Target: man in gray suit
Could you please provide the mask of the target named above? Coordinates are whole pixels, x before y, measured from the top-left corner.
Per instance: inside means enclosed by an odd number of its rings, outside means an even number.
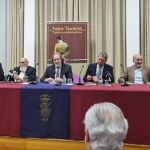
[[[59,83],[63,82],[63,77],[65,76],[66,79],[73,79],[72,73],[72,69],[70,65],[66,64],[63,61],[62,63],[62,58],[61,54],[56,52],[56,54],[55,52],[52,58],[53,60],[53,65],[47,67],[45,72],[43,76],[40,81],[43,82],[54,82]]]
[[[125,80],[129,82],[129,83],[140,84],[145,84],[149,82],[150,82],[150,68],[143,66],[142,63],[143,59],[141,55],[137,54],[136,53],[133,57],[133,59],[134,65],[129,67],[128,66],[124,73],[123,77],[120,77],[118,80],[119,83],[124,83],[125,81]]]

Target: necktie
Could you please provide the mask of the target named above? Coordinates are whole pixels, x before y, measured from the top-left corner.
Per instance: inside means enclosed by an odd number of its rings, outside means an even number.
[[[99,70],[97,74],[98,79],[100,80],[102,77],[102,71],[100,67]]]
[[[60,77],[59,76],[59,74],[60,66],[55,67],[57,68],[56,71],[56,78]]]

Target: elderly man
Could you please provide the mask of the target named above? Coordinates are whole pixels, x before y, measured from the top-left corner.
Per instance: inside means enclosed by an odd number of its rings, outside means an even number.
[[[128,83],[141,84],[145,84],[149,82],[150,82],[150,70],[149,68],[142,65],[143,58],[142,57],[140,54],[135,54],[133,57],[133,61],[134,65],[129,67],[128,66],[123,75],[123,76],[118,79],[119,84],[120,83],[124,83],[126,81],[130,82]]]
[[[19,67],[14,68],[14,72],[13,70],[14,74],[14,79],[18,81],[23,81],[25,79],[29,81],[36,81],[36,69],[35,68],[28,65],[29,63],[28,59],[26,58],[21,58],[19,63],[20,63]]]
[[[4,79],[4,73],[1,63],[0,64],[0,81],[3,81]]]
[[[128,123],[126,119],[124,117],[123,113],[120,108],[113,104],[111,103],[105,102],[103,103],[95,104],[86,112],[84,121],[85,127],[85,140],[87,148],[87,150],[121,150],[122,144],[123,146],[123,141],[126,137],[127,132],[128,128]]]
[[[106,82],[104,81],[109,79],[111,81],[108,81],[112,83],[114,82],[113,67],[111,65],[107,64],[106,64],[108,56],[106,52],[102,52],[98,55],[98,59],[97,63],[91,64],[89,64],[88,68],[85,75],[83,79],[85,83],[86,82],[94,82],[99,83],[101,80],[104,84]]]
[[[71,66],[62,62],[62,58],[61,54],[56,52],[56,54],[55,52],[52,58],[53,62],[53,65],[47,67],[45,72],[43,76],[40,81],[43,82],[49,82],[62,83],[63,81],[63,77],[65,77],[67,79],[73,79],[72,70]]]

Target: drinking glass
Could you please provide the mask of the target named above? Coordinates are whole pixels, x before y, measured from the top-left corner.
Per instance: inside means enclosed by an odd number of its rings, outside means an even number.
[[[67,84],[72,85],[73,83],[72,84],[72,79],[70,78],[67,79]]]

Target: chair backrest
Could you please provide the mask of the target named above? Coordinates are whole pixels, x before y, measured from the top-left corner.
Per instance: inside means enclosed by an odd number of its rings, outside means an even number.
[[[79,75],[75,74],[74,72],[73,74],[73,79],[74,83],[78,83],[79,81]],[[80,81],[83,82],[83,80],[80,76]]]

